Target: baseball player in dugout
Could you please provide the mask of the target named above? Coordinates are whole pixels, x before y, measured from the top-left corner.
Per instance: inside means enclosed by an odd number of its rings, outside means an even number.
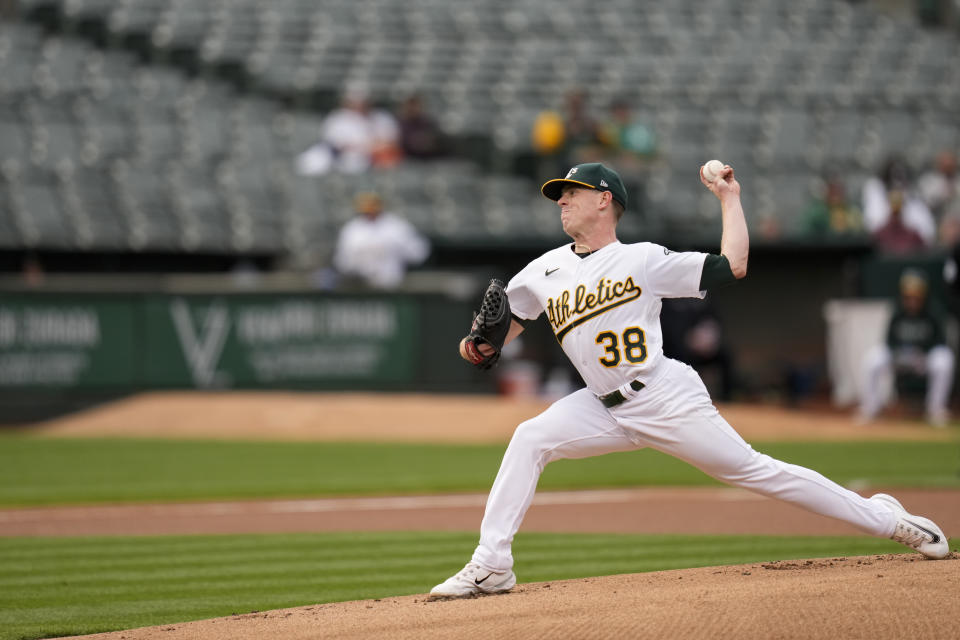
[[[434,597],[460,597],[509,591],[516,584],[511,547],[546,463],[563,458],[581,458],[650,447],[689,463],[718,480],[788,502],[811,511],[847,522],[868,534],[891,538],[937,560],[949,554],[948,541],[940,528],[929,519],[910,514],[895,498],[881,493],[866,499],[814,471],[755,452],[718,412],[698,374],[690,366],[663,356],[659,314],[663,297],[703,297],[706,291],[734,283],[747,275],[749,239],[740,197],[741,188],[731,167],[714,160],[700,168],[700,182],[719,199],[722,219],[721,253],[675,252],[653,243],[622,244],[617,238],[617,224],[628,206],[626,191],[618,173],[597,162],[572,167],[564,178],[550,180],[541,187],[544,196],[558,203],[563,229],[573,240],[534,259],[505,285],[491,280],[470,332],[460,343],[460,356],[482,369],[496,364],[503,346],[518,336],[530,322],[545,314],[559,344],[587,384],[518,426],[505,453],[487,501],[476,551],[463,569],[431,590]]]

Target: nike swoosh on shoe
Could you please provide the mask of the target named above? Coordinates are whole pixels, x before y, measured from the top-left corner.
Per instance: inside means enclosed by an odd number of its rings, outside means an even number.
[[[476,579],[474,581],[475,584],[479,586],[480,585],[493,575],[493,571],[487,575],[487,576],[480,580]]]
[[[937,533],[910,520],[904,518],[904,521],[915,527],[920,530],[930,535],[932,539],[932,543],[936,544],[940,542],[940,537]]]

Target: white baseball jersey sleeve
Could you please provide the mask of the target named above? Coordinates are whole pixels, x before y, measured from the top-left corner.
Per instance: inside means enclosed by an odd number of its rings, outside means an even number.
[[[636,379],[648,384],[655,379],[657,366],[663,357],[660,315],[662,298],[681,297],[704,297],[699,285],[706,253],[696,252],[675,253],[653,243],[626,244],[614,242],[582,258],[574,253],[569,244],[548,252],[530,263],[508,282],[507,291],[512,313],[521,319],[532,320],[545,313],[557,340],[592,392],[604,395]]]

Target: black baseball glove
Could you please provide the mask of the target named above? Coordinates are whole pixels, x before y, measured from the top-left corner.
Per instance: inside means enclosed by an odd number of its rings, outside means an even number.
[[[486,370],[496,365],[500,358],[500,354],[511,325],[511,316],[508,298],[505,292],[503,282],[493,278],[485,291],[479,312],[475,315],[470,333],[466,336],[465,350],[471,363],[477,367]],[[481,351],[481,345],[488,345],[494,350],[490,353],[486,354]]]

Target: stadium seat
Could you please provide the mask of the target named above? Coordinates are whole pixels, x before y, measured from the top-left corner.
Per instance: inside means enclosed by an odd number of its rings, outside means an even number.
[[[802,200],[799,187],[828,166],[862,176],[887,154],[901,149],[916,168],[937,148],[957,144],[958,39],[880,13],[868,4],[802,0],[786,5],[745,0],[707,0],[695,10],[681,3],[653,3],[638,11],[632,0],[611,0],[604,11],[589,11],[581,0],[479,0],[472,5],[434,0],[384,0],[238,0],[201,4],[175,0],[29,0],[22,3],[22,19],[0,25],[0,169],[9,164],[4,196],[10,211],[24,211],[24,189],[49,184],[55,196],[40,199],[41,221],[63,217],[80,236],[93,233],[92,246],[229,251],[306,249],[348,219],[355,190],[372,186],[427,233],[451,239],[559,234],[559,224],[551,203],[534,200],[529,215],[519,216],[509,204],[537,185],[506,176],[516,157],[531,154],[529,132],[536,113],[560,106],[568,89],[590,86],[592,110],[600,116],[614,97],[626,97],[659,136],[660,152],[646,188],[650,204],[670,229],[711,234],[702,217],[707,202],[689,172],[710,156],[734,163],[741,178],[761,184],[757,215],[777,215],[790,222]],[[394,103],[416,90],[425,96],[442,127],[469,160],[461,165],[411,165],[358,178],[334,174],[307,179],[293,174],[293,159],[317,140],[323,116],[353,82],[366,85],[377,102]],[[97,184],[108,181],[121,224],[93,215],[93,194],[80,188],[80,175]],[[37,242],[50,226],[41,222],[23,227],[22,242]],[[36,171],[57,174],[53,180],[23,179]],[[788,185],[781,182],[784,167],[799,177]],[[650,229],[658,217],[639,217]],[[586,30],[604,38],[579,39]]]

